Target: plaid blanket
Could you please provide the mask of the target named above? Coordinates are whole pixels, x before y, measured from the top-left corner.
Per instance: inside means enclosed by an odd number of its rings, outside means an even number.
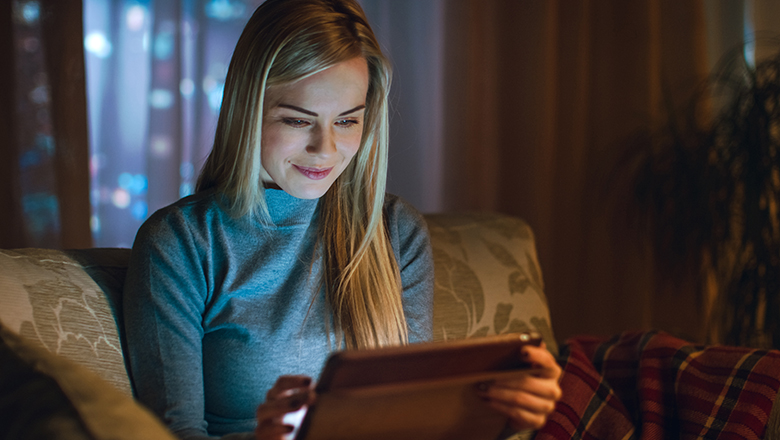
[[[561,380],[564,396],[542,430],[537,433],[536,439],[657,439],[668,438],[691,439],[764,439],[770,417],[776,419],[780,411],[771,412],[780,387],[780,351],[718,346],[696,346],[662,332],[626,332],[609,340],[581,337],[569,340],[561,349],[561,364],[564,370]]]

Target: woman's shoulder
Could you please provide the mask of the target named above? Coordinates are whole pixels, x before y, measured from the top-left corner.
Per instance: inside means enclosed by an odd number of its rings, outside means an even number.
[[[422,214],[412,205],[399,196],[387,193],[385,197],[384,208],[385,219],[391,235],[397,238],[401,243],[422,238],[427,239],[428,233],[427,224]]]
[[[384,203],[384,212],[389,224],[390,223],[412,224],[425,225],[425,221],[421,213],[411,204],[402,198],[394,194],[386,193]]]
[[[149,236],[162,239],[169,235],[177,235],[212,223],[209,218],[226,215],[217,191],[203,191],[183,198],[154,212],[143,224],[139,230],[138,236]]]

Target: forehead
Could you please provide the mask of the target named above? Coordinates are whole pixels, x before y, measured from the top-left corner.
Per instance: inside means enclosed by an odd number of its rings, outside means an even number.
[[[354,107],[365,103],[369,79],[367,63],[364,58],[354,58],[347,61],[341,62],[314,74],[294,82],[271,86],[266,90],[265,107],[274,107],[282,103],[295,105],[303,107],[310,106],[323,106],[329,104],[337,105],[341,104]]]

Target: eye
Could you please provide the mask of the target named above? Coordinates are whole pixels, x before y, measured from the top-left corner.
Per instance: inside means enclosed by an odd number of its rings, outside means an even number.
[[[308,121],[304,119],[288,118],[284,118],[283,117],[282,122],[287,125],[294,128],[301,128],[305,127],[309,125]]]
[[[356,126],[360,124],[360,120],[352,118],[347,118],[349,119],[341,119],[337,120],[335,124],[340,127],[346,128],[350,128]]]

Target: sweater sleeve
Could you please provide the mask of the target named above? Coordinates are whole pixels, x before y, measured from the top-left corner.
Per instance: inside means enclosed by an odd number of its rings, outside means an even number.
[[[426,222],[421,214],[412,206],[396,196],[388,195],[385,205],[391,239],[400,270],[403,292],[403,307],[407,322],[409,335],[409,342],[423,342],[432,340],[433,328],[433,308],[434,270],[431,245]]]
[[[205,421],[202,347],[203,331],[202,320],[209,287],[207,282],[205,263],[199,252],[204,247],[191,232],[185,217],[179,210],[169,209],[151,217],[139,230],[133,247],[123,295],[123,308],[129,367],[137,398],[159,416],[175,435],[185,439],[209,438]]]

